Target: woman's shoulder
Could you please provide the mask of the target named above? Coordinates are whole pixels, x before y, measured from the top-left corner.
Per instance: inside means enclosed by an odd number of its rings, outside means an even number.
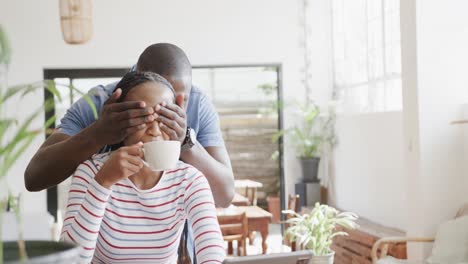
[[[165,175],[170,176],[169,179],[175,179],[173,180],[179,179],[183,179],[185,182],[191,179],[195,176],[203,174],[198,170],[198,169],[193,166],[182,161],[178,161],[176,166],[174,169],[166,171]]]

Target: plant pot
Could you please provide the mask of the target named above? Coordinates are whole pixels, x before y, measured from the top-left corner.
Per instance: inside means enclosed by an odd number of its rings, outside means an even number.
[[[314,183],[319,182],[318,175],[318,168],[320,160],[320,158],[314,157],[312,158],[301,158],[301,163],[303,179],[303,182],[309,182]]]
[[[274,224],[280,223],[281,219],[280,199],[280,197],[268,196],[267,199],[268,206],[268,210],[272,215],[272,223],[276,223]]]
[[[26,262],[21,262],[19,259],[18,246],[16,241],[3,242],[4,256],[5,264],[46,264],[68,264],[77,263],[79,258],[79,252],[80,248],[77,246],[69,243],[50,241],[25,241],[27,254],[29,258]]]
[[[333,252],[327,255],[321,256],[314,256],[310,259],[309,264],[333,264],[334,260],[334,256],[335,252]]]

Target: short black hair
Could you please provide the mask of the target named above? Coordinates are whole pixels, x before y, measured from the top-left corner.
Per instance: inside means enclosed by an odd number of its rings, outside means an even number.
[[[168,43],[156,43],[158,44],[153,44],[146,48],[140,56],[137,63],[137,71],[147,71],[156,73],[168,77],[179,79],[187,76],[191,76],[192,67],[188,58],[184,51],[176,45]]]
[[[134,72],[129,72],[120,80],[115,89],[121,88],[122,93],[117,102],[122,102],[125,98],[130,90],[135,87],[139,85],[147,82],[151,82],[160,83],[170,89],[173,94],[175,100],[176,94],[174,89],[172,86],[165,78],[158,74],[153,72],[149,72],[133,71]]]

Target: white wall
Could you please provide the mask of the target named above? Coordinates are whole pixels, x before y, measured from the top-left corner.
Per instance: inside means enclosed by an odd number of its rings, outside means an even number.
[[[361,216],[384,225],[402,229],[406,229],[406,182],[404,173],[403,148],[403,141],[402,112],[388,112],[382,113],[355,115],[347,115],[339,116],[336,127],[338,139],[338,144],[334,152],[334,171],[332,178],[331,200],[333,204],[342,209],[354,212]]]
[[[468,201],[466,196],[468,192],[466,162],[466,140],[462,126],[449,125],[451,121],[463,118],[463,106],[468,100],[466,65],[468,58],[468,22],[465,11],[468,7],[468,2],[460,0],[440,1],[405,0],[400,2],[410,10],[400,20],[410,22],[405,25],[402,42],[403,54],[416,54],[402,63],[413,76],[406,76],[403,81],[403,90],[408,90],[410,94],[405,105],[417,106],[404,109],[404,115],[411,119],[418,115],[417,126],[405,126],[405,143],[409,144],[416,142],[406,155],[419,162],[409,165],[408,170],[409,206],[408,232],[413,235],[432,236],[441,222],[453,217],[462,203]],[[416,257],[427,255],[428,250],[413,247],[409,256]]]
[[[0,0],[0,23],[8,30],[14,51],[9,78],[11,84],[34,81],[42,78],[43,68],[82,67],[127,67],[136,62],[138,54],[149,44],[162,41],[175,43],[185,50],[194,65],[213,64],[235,64],[280,62],[283,66],[283,81],[284,97],[289,98],[303,95],[300,72],[303,63],[299,43],[301,32],[298,25],[298,2],[289,0],[229,0],[225,1],[209,0],[185,1],[141,0],[137,1],[123,0],[118,1],[108,0],[93,1],[94,7],[94,24],[95,32],[93,40],[85,45],[77,46],[66,45],[61,38],[58,9],[58,2],[54,0],[31,1],[23,0]],[[40,144],[41,140],[37,140],[11,172],[9,179],[14,189],[23,190],[23,173],[28,161]],[[37,194],[28,193],[25,197],[26,211],[46,211],[45,191]],[[285,167],[287,179],[297,176],[296,166],[286,161]],[[38,105],[37,97],[42,98],[42,94],[38,93],[36,98],[31,97],[17,109],[24,107],[31,108]],[[294,155],[288,148],[287,154]]]

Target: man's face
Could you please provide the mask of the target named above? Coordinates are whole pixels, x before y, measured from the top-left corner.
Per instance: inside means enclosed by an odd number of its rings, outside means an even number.
[[[186,110],[188,103],[190,93],[192,84],[191,83],[191,76],[187,76],[180,78],[174,78],[170,76],[162,76],[167,80],[170,82],[174,89],[177,95],[178,94],[184,94],[184,101],[182,107]]]

